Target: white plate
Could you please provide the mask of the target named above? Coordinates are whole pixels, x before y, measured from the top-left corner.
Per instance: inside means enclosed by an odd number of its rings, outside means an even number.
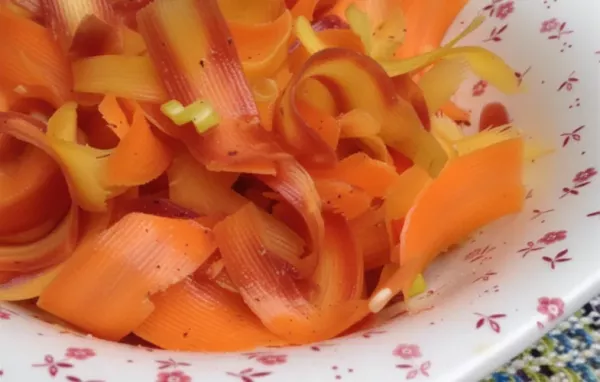
[[[600,83],[600,2],[595,0],[473,0],[454,25],[453,34],[480,12],[490,16],[481,28],[466,40],[465,44],[481,44],[501,54],[522,76],[528,93],[506,99],[476,79],[470,80],[462,91],[459,103],[473,107],[474,120],[478,118],[478,106],[498,98],[507,104],[517,124],[544,143],[555,147],[556,153],[530,166],[527,183],[530,194],[523,214],[497,223],[476,235],[469,245],[440,259],[427,275],[431,289],[430,293],[413,301],[410,314],[401,314],[405,308],[397,305],[388,314],[395,317],[376,330],[311,346],[270,350],[249,354],[211,355],[157,351],[120,345],[74,335],[41,321],[10,305],[0,306],[0,381],[143,381],[176,382],[205,381],[218,382],[319,381],[365,381],[396,382],[405,380],[454,381],[475,381],[517,354],[600,291],[600,176],[599,135]]]

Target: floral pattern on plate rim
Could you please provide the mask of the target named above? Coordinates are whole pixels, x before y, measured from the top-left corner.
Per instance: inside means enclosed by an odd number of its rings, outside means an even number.
[[[600,240],[583,232],[600,225],[600,202],[592,196],[599,194],[597,144],[600,138],[595,107],[600,101],[593,84],[600,70],[600,43],[584,37],[583,33],[600,32],[593,15],[600,13],[600,5],[582,0],[472,0],[453,28],[454,34],[477,13],[488,15],[488,21],[464,43],[481,44],[499,53],[517,70],[516,75],[534,96],[518,95],[511,99],[501,96],[492,86],[473,77],[461,90],[458,102],[471,107],[476,118],[481,105],[492,100],[506,102],[517,123],[523,123],[550,138],[555,154],[531,165],[538,176],[527,180],[528,194],[524,212],[476,233],[468,244],[451,255],[441,257],[427,273],[429,292],[411,301],[410,305],[394,304],[383,313],[391,320],[364,332],[318,344],[282,349],[263,349],[237,354],[208,355],[171,352],[102,342],[38,320],[25,310],[9,304],[0,304],[0,382],[25,380],[87,382],[142,380],[164,382],[225,381],[258,382],[273,380],[329,380],[360,381],[368,378],[383,381],[415,380],[442,381],[473,380],[483,376],[583,304],[600,285],[600,259],[591,254],[600,244]],[[461,348],[447,353],[439,345],[440,338],[450,341],[461,341]],[[500,355],[493,365],[483,360],[487,348],[494,348]],[[518,338],[518,343],[509,341],[509,334],[517,330],[524,334]],[[570,293],[583,282],[587,283],[585,292]],[[468,369],[463,367],[463,359],[473,359]],[[538,111],[548,115],[532,115],[531,104]],[[554,179],[540,179],[540,174],[552,175]],[[530,282],[531,271],[535,274],[536,284]]]

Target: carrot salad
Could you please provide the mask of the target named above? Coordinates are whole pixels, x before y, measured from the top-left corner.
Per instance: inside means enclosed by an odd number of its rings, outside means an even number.
[[[394,297],[409,298],[427,289],[423,272],[435,258],[489,222],[521,210],[525,196],[521,177],[527,149],[521,131],[513,126],[502,104],[491,105],[477,132],[466,134],[461,125],[470,119],[469,113],[451,100],[470,71],[503,93],[517,93],[520,85],[512,69],[493,53],[481,47],[457,45],[484,21],[480,16],[445,43],[441,41],[467,0],[0,0],[0,301],[34,300],[38,307],[86,333],[115,342],[134,335],[161,348],[197,351],[236,351],[265,346],[297,345],[328,339],[369,326]]]

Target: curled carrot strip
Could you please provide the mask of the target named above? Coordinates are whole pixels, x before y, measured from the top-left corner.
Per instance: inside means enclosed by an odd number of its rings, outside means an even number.
[[[104,46],[113,46],[119,36],[111,34],[113,26],[117,23],[116,16],[106,0],[81,0],[77,1],[63,0],[41,0],[40,2],[47,21],[56,39],[64,50],[79,53],[79,47],[92,53],[99,48],[102,53]]]
[[[69,68],[69,63],[53,39],[50,31],[31,20],[13,15],[0,9],[0,79],[3,85],[13,89],[20,86],[19,90],[31,97],[38,97],[58,106],[71,98],[71,76]]]
[[[125,136],[130,127],[128,122],[127,117],[118,102],[117,98],[112,95],[107,95],[98,106],[98,110],[105,122],[109,125],[116,136],[121,139]]]
[[[403,4],[404,13],[407,21],[406,27],[407,31],[404,43],[400,46],[396,52],[397,57],[409,57],[430,51],[440,46],[443,38],[451,24],[467,2],[467,0],[452,0],[444,2],[444,6],[440,7],[436,0],[422,0],[420,1],[404,1]]]
[[[470,114],[450,101],[465,78],[466,68],[506,94],[520,89],[514,70],[486,48],[455,46],[482,24],[484,17],[478,16],[457,36],[441,47],[442,36],[467,0],[376,0],[0,0],[0,176],[0,218],[0,251],[0,302],[37,298],[40,308],[101,339],[120,340],[132,333],[165,349],[200,351],[244,351],[260,346],[287,346],[331,339],[376,325],[375,315],[399,292],[406,300],[426,289],[422,272],[440,253],[463,241],[472,230],[523,207],[522,163],[548,151],[525,146],[521,132],[512,127],[492,128],[510,119],[505,109],[491,103],[483,109],[479,133],[466,136],[457,122],[468,122]]]
[[[140,101],[155,102],[159,103],[167,101],[168,97],[151,62],[145,56],[104,55],[94,57],[84,58],[73,63],[74,90],[85,93],[108,94]]]
[[[373,198],[363,190],[344,182],[328,179],[315,179],[315,185],[323,204],[323,208],[340,214],[350,220],[364,213],[370,208]]]
[[[309,21],[313,21],[313,16],[319,0],[298,0],[291,9],[292,15],[296,18],[301,16],[306,17]]]
[[[274,141],[258,124],[258,111],[242,69],[235,47],[231,43],[225,20],[218,8],[215,0],[198,2],[190,0],[160,1],[154,2],[138,13],[139,29],[146,42],[152,60],[162,74],[162,78],[169,95],[186,106],[200,100],[208,101],[222,118],[221,123],[201,136],[188,126],[183,138],[194,156],[211,170],[271,174],[275,171],[275,161],[289,155],[277,146]],[[182,24],[181,20],[189,21]]]
[[[227,119],[222,121],[218,126],[201,135],[194,132],[185,136],[185,142],[192,155],[210,170],[215,171],[242,172],[256,174],[275,174],[278,161],[291,159],[290,155],[281,149],[272,136],[259,125],[254,123],[248,123],[242,120]]]
[[[71,207],[70,211],[56,227],[44,237],[36,241],[17,245],[10,245],[0,246],[0,271],[19,272],[23,273],[32,272],[52,266],[61,262],[70,256],[75,248],[78,235],[78,218],[79,212],[76,207]]]
[[[462,240],[475,229],[501,217],[521,210],[524,200],[524,188],[521,181],[523,149],[523,142],[521,138],[514,138],[486,147],[452,160],[436,180],[422,191],[407,215],[400,239],[400,268],[385,285],[370,301],[371,311],[379,311],[391,297],[401,291],[407,296],[414,280],[439,253]]]
[[[470,122],[470,112],[460,107],[452,101],[449,101],[441,107],[441,111],[450,118],[456,121],[461,122]]]
[[[0,281],[0,301],[22,301],[38,297],[47,286],[57,275],[61,269],[61,265],[57,265],[31,275],[23,275],[12,278],[9,282],[4,283]]]
[[[332,178],[345,182],[361,189],[373,197],[381,197],[385,196],[390,188],[398,180],[398,175],[395,168],[385,163],[371,158],[367,155],[363,153],[356,153],[340,161],[334,169],[328,170],[311,170],[311,173],[318,178]]]
[[[10,9],[12,4],[19,7],[26,17],[38,20],[43,18],[41,17],[43,12],[41,2],[38,0],[12,0],[7,2],[6,6]]]
[[[231,187],[237,176],[235,174],[211,172],[187,154],[182,154],[175,157],[168,171],[170,199],[177,204],[190,209],[202,215],[229,214],[242,207],[246,202],[242,196],[234,192]]]
[[[246,16],[241,20],[227,20],[233,40],[237,47],[244,71],[249,80],[262,77],[270,77],[280,68],[287,58],[288,42],[292,32],[292,14],[281,5],[279,14],[273,12],[273,17],[264,21]],[[267,0],[255,2],[254,6],[261,6],[271,8],[277,7],[272,1]]]
[[[13,139],[9,141],[13,150],[18,150],[18,154],[10,157],[6,156],[0,164],[1,173],[5,175],[0,179],[0,188],[2,197],[0,199],[0,215],[8,217],[0,222],[0,243],[14,243],[35,241],[47,235],[65,216],[69,208],[71,201],[65,179],[54,159],[37,147]]]
[[[247,211],[255,207],[248,205],[226,219],[215,227],[216,238],[228,271],[232,279],[240,289],[241,296],[252,311],[257,314],[267,328],[280,337],[293,343],[304,343],[337,335],[364,317],[367,313],[365,302],[357,299],[339,301],[342,296],[356,296],[362,294],[362,260],[358,263],[341,261],[338,266],[329,263],[320,265],[325,269],[334,271],[320,287],[321,293],[314,300],[324,303],[315,305],[306,299],[296,284],[290,271],[283,262],[279,261],[271,254],[265,253],[257,231],[247,220]],[[328,248],[326,261],[334,261],[334,256],[358,258],[356,250],[348,241],[348,237],[341,243],[334,244],[340,237],[339,232],[341,220],[328,220],[327,230],[324,248]],[[351,256],[340,248],[354,251]],[[361,274],[348,277],[352,273],[351,269]],[[334,289],[335,282],[343,284]]]
[[[400,241],[400,233],[406,217],[410,209],[414,205],[415,200],[431,180],[427,173],[417,166],[413,166],[402,173],[396,182],[391,188],[384,203],[385,219],[385,224],[389,234],[390,242],[390,246],[396,246]],[[399,262],[399,253],[392,253],[392,260]]]
[[[172,159],[171,149],[152,130],[145,117],[141,108],[136,107],[131,126],[116,148],[111,154],[106,163],[106,185],[111,186],[136,186],[144,184],[159,177],[168,167]]]
[[[389,235],[385,223],[385,210],[382,206],[375,208],[371,208],[360,216],[348,222],[353,236],[361,249],[364,261],[364,266],[366,270],[376,269],[389,262],[390,258],[390,250]]]
[[[152,301],[156,307],[154,311],[134,333],[140,337],[154,344],[168,349],[194,351],[238,351],[251,349],[262,346],[279,346],[285,343],[268,331],[246,306],[240,296],[223,289],[212,282],[207,280],[186,280],[153,297]]]
[[[429,131],[431,126],[430,113],[435,112],[435,110],[429,110],[425,96],[420,86],[407,74],[392,77],[395,89],[399,96],[411,104],[418,116],[425,129]]]
[[[401,152],[434,175],[438,173],[445,163],[447,156],[437,141],[424,130],[413,108],[396,94],[393,83],[378,64],[370,58],[350,50],[333,48],[323,50],[313,55],[301,71],[297,73],[285,92],[281,102],[282,113],[276,114],[273,129],[281,135],[286,146],[295,154],[311,153],[311,161],[316,165],[330,165],[335,162],[335,157],[328,146],[305,121],[296,106],[297,88],[302,81],[312,77],[317,78],[327,86],[334,95],[338,103],[349,109],[342,112],[357,108],[363,109],[374,117],[381,125],[381,136],[385,143]],[[343,91],[344,99],[340,98]]]
[[[292,161],[280,162],[277,174],[274,176],[259,176],[259,178],[268,186],[280,194],[303,218],[310,236],[310,242],[313,251],[318,251],[323,241],[324,223],[321,214],[321,200],[313,180],[310,175],[298,162]],[[316,261],[316,253],[312,253],[311,257]]]
[[[128,215],[108,229],[81,243],[58,275],[43,292],[38,301],[39,307],[86,330],[100,338],[118,340],[137,328],[155,309],[148,297],[187,277],[213,253],[216,247],[210,231],[192,220],[171,219],[137,213]],[[94,277],[87,277],[93,271]]]
[[[193,0],[159,0],[153,2],[138,12],[137,17],[139,30],[147,46],[150,57],[160,73],[169,95],[186,106],[198,100],[208,100],[219,115],[224,118],[257,116],[257,110],[245,77],[235,47],[228,42],[232,38],[228,31],[225,19],[220,11],[216,0],[197,1]]]

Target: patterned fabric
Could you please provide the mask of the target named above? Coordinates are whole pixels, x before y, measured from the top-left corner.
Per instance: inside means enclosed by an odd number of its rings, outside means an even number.
[[[600,296],[593,300],[575,315],[561,324],[534,346],[530,348],[492,375],[485,382],[587,382],[600,381]]]

